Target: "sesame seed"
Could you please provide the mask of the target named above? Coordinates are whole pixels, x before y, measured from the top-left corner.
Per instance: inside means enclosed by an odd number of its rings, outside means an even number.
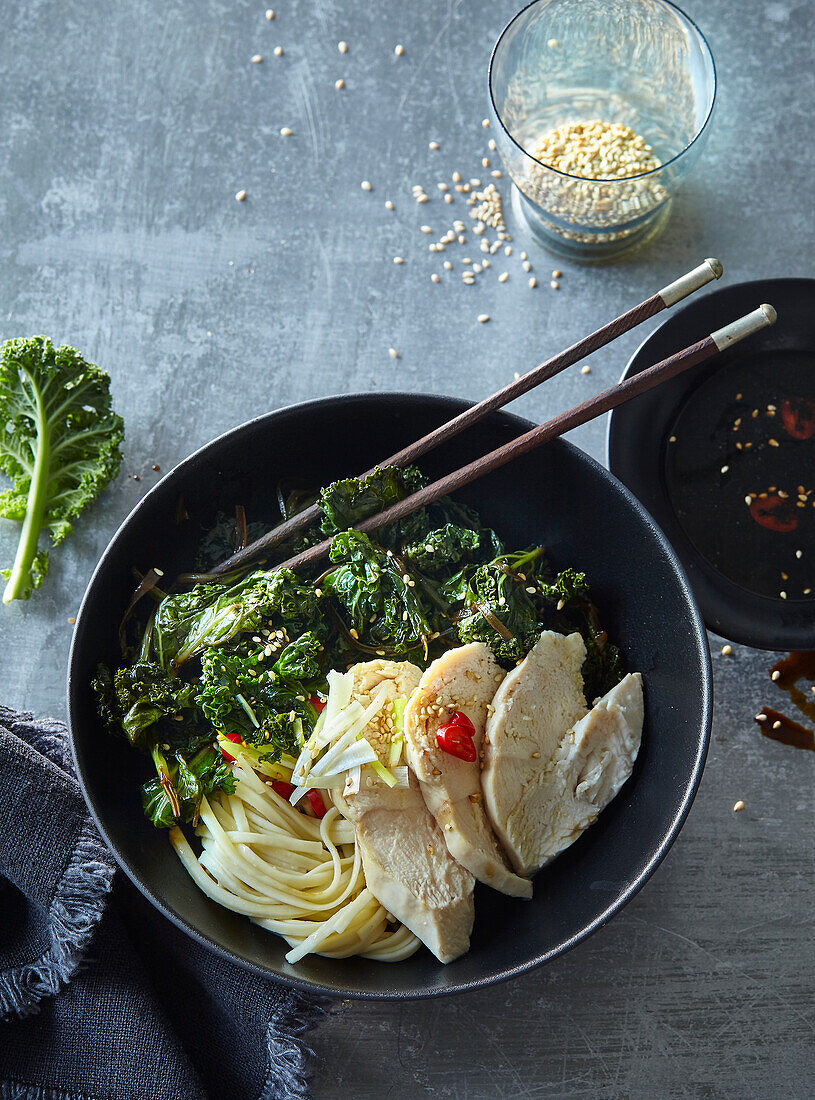
[[[372,184],[367,180],[363,180],[360,185],[362,190],[367,191],[372,191]]]
[[[439,141],[430,141],[428,146],[430,150],[437,151],[440,147]]]
[[[426,225],[422,225],[420,228],[421,232],[426,234],[430,234],[432,232],[432,228],[430,226]]]
[[[485,323],[490,320],[490,316],[487,314],[479,314],[476,320],[480,323]]]
[[[537,279],[533,276],[528,279],[528,284],[530,288],[535,288],[537,285]]]
[[[395,209],[394,204],[391,200],[386,200],[385,204],[385,208],[390,211],[392,211]]]
[[[587,364],[581,367],[581,374],[586,375],[590,373],[591,373],[591,367]]]
[[[399,354],[394,347],[390,347],[388,350],[389,356],[393,359],[399,359]]]
[[[732,645],[727,644],[722,647],[721,652],[723,656],[728,656],[732,654]]]
[[[287,127],[283,127],[280,131],[281,136],[286,137],[292,136],[293,132],[291,128]]]
[[[246,190],[242,189],[236,193],[235,197],[236,201],[241,202],[245,201],[247,194]]]
[[[744,800],[738,800],[733,807],[733,812],[739,812],[743,810],[745,806]]]
[[[729,465],[723,465],[720,470],[721,474],[726,474],[729,470]]]
[[[498,277],[498,281],[502,283],[507,281],[509,277],[508,272],[502,272]]]
[[[755,716],[755,721],[759,722],[763,722],[767,720],[767,714],[761,712]]]
[[[557,609],[558,611],[562,610],[565,605],[565,600],[561,598],[558,602],[556,610]]]
[[[795,557],[799,560],[802,556],[802,552],[800,549],[795,551]]]
[[[531,755],[532,760],[533,759],[540,759],[541,755],[539,751],[533,751]]]
[[[440,281],[440,276],[436,273],[432,273],[430,277],[432,282],[437,283],[441,282]]]
[[[777,729],[781,728],[781,724],[780,720],[778,720],[772,723],[772,727],[773,729]]]
[[[453,196],[448,193],[444,195],[444,199],[445,203],[449,204],[453,202]]]
[[[768,444],[773,447],[777,447],[780,445],[779,444],[777,440],[773,438],[769,438],[768,440]]]
[[[771,680],[776,681],[780,679],[781,675],[780,671],[776,670],[774,671],[773,671],[771,675]]]
[[[497,147],[496,143],[494,139],[489,139],[488,146],[488,148],[492,151],[496,151]]]
[[[399,57],[404,55],[405,51],[403,44],[397,44],[394,49],[395,55]]]
[[[265,13],[265,17],[267,21],[273,21],[275,18],[275,13],[273,9],[267,9]]]
[[[395,256],[393,259],[393,263],[397,265],[400,265],[404,263],[404,259],[400,256]]]
[[[547,40],[547,48],[553,49],[557,48],[559,44],[559,40],[554,38]]]
[[[555,280],[551,280],[550,283],[550,287],[555,290],[559,289],[559,283]]]
[[[262,55],[258,54],[254,54],[250,59],[251,63],[256,64],[262,62]]]
[[[449,271],[453,269],[453,265],[451,261],[447,260],[446,259],[443,263],[443,265],[444,269]]]
[[[563,273],[559,270],[553,270],[552,273],[552,278],[557,279],[561,278],[562,274]]]
[[[345,87],[345,83],[343,78],[339,78],[335,81],[334,86],[336,90],[341,90]]]
[[[490,124],[489,119],[485,118],[483,118],[481,124],[482,128],[486,128],[485,129],[489,128]]]
[[[342,40],[338,42],[338,51],[342,54],[348,53],[348,43]]]
[[[746,504],[749,506],[752,502],[752,498],[750,495],[746,495],[744,499]]]
[[[780,598],[786,600],[787,598],[787,593],[783,590],[779,592],[779,594]]]

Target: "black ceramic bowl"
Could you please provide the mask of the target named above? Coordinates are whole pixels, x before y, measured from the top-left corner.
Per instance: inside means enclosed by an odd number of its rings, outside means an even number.
[[[709,737],[711,702],[709,655],[702,624],[677,560],[661,533],[630,493],[598,464],[568,443],[557,442],[479,481],[461,495],[513,545],[544,541],[554,564],[585,568],[609,632],[620,641],[630,667],[645,674],[647,709],[643,743],[633,777],[591,830],[537,877],[533,901],[518,901],[479,886],[476,897],[476,920],[470,953],[445,967],[423,949],[402,964],[309,957],[292,967],[284,961],[285,942],[212,902],[200,892],[179,863],[164,833],[155,830],[142,818],[137,787],[147,773],[144,759],[104,733],[96,716],[89,684],[98,662],[117,660],[117,626],[133,587],[132,568],[158,566],[170,575],[188,568],[201,530],[219,508],[229,512],[242,503],[250,519],[276,519],[275,486],[279,478],[294,477],[315,486],[361,471],[465,408],[464,402],[437,396],[381,394],[330,398],[283,409],[251,421],[207,445],[163,478],[141,501],[115,535],[90,581],[76,624],[68,678],[70,724],[78,776],[91,811],[121,866],[143,893],[177,925],[224,956],[296,986],[343,996],[407,998],[443,994],[482,986],[525,971],[557,956],[604,924],[640,888],[664,856],[684,821],[700,779]],[[508,414],[497,414],[422,462],[429,476],[441,474],[529,429],[530,423]],[[178,503],[181,498],[190,520],[177,525]]]
[[[738,453],[732,444],[741,437],[729,428],[737,415],[750,424],[752,406],[781,400],[791,383],[813,398],[812,365],[815,360],[815,279],[774,279],[717,287],[672,313],[637,349],[621,377],[628,378],[767,301],[778,310],[777,324],[614,410],[609,419],[607,441],[608,466],[648,509],[678,554],[708,627],[733,641],[763,649],[811,650],[815,645],[815,601],[801,596],[801,587],[812,585],[812,555],[805,550],[801,563],[793,560],[794,547],[811,543],[812,503],[800,513],[803,522],[797,532],[778,535],[752,522],[743,495],[772,481],[792,489],[800,481],[812,485],[812,441],[795,442],[785,432],[780,417],[756,421],[759,437],[779,436],[782,444],[771,451],[760,441],[754,451]],[[691,515],[705,532],[708,554],[692,533]],[[672,491],[668,476],[670,460],[680,475]],[[724,458],[715,459],[723,437],[730,441]],[[777,570],[787,568],[790,580],[783,580]],[[772,572],[776,587],[770,592],[767,579]],[[778,539],[783,545],[781,561],[777,561]],[[732,399],[742,389],[743,404]],[[762,481],[755,467],[768,471]],[[680,450],[684,467],[674,458]],[[778,593],[789,588],[786,599]]]

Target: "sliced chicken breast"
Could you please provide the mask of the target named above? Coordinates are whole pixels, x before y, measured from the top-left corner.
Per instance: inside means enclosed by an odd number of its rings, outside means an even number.
[[[642,679],[638,673],[628,675],[579,719],[555,742],[550,727],[536,743],[541,746],[526,761],[520,753],[508,755],[498,749],[506,742],[528,746],[523,737],[531,723],[524,722],[519,695],[546,676],[546,669],[534,666],[523,673],[519,665],[520,685],[515,694],[515,708],[504,709],[502,700],[496,699],[493,728],[488,724],[491,758],[485,765],[485,801],[491,821],[507,847],[513,865],[531,875],[575,841],[617,793],[630,774],[639,749],[643,723]],[[505,778],[508,785],[522,784],[516,801],[511,802],[503,790]],[[523,722],[522,738],[512,738],[518,723]]]
[[[581,669],[585,658],[585,646],[579,632],[566,636],[546,630],[522,663],[508,674],[496,692],[486,730],[481,781],[486,809],[489,819],[515,870],[522,875],[532,875],[539,867],[540,798],[536,793],[539,781],[567,732],[586,712]]]
[[[441,829],[450,854],[480,881],[504,893],[520,897],[531,897],[532,887],[529,881],[512,873],[485,814],[482,795],[479,756],[489,708],[496,688],[505,675],[489,650],[483,643],[472,643],[449,651],[432,663],[422,677],[405,710],[405,736],[408,763],[418,777],[425,803]],[[476,758],[472,763],[441,750],[436,741],[436,732],[457,711],[464,713],[472,724]]]
[[[415,775],[409,774],[410,787],[389,788],[377,780],[370,768],[364,768],[358,792],[334,793],[334,799],[343,814],[353,822],[368,888],[386,910],[405,925],[445,964],[467,952],[474,918],[473,878],[448,852],[441,830],[428,810]],[[389,700],[409,697],[420,681],[421,670],[409,663],[379,660],[355,665],[352,697],[365,705],[374,689],[386,683]],[[382,762],[387,762],[391,736],[387,707],[377,720],[363,731]]]

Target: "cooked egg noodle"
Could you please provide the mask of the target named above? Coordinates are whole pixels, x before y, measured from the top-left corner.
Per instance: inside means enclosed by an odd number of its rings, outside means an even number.
[[[292,964],[311,953],[340,958],[359,955],[382,961],[399,961],[411,955],[421,943],[405,926],[392,924],[387,913],[366,886],[359,850],[353,838],[353,827],[332,803],[321,820],[304,815],[262,781],[239,752],[233,771],[237,781],[234,795],[218,794],[202,801],[197,832],[203,847],[197,857],[180,828],[170,830],[170,841],[186,870],[207,896],[235,912],[246,915],[261,926],[284,937],[291,947],[285,959]],[[330,791],[321,794],[330,804]]]

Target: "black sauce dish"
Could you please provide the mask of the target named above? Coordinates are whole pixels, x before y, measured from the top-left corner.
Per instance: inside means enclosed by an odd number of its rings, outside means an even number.
[[[608,422],[607,453],[609,469],[632,491],[658,523],[682,563],[708,627],[732,641],[769,650],[815,650],[815,279],[777,279],[743,283],[717,289],[693,300],[665,320],[638,348],[621,376],[626,379],[764,302],[771,302],[778,314],[777,323],[711,360],[701,364],[613,411]],[[788,411],[797,415],[798,437],[786,417]]]
[[[347,998],[418,998],[475,989],[523,973],[558,956],[607,922],[642,886],[666,854],[685,820],[700,780],[709,740],[712,702],[709,654],[702,621],[677,558],[658,527],[628,490],[596,462],[569,443],[558,441],[487,476],[460,494],[513,546],[543,541],[554,565],[585,569],[605,624],[621,645],[629,667],[644,672],[647,710],[642,746],[633,776],[594,826],[536,878],[533,901],[518,901],[478,886],[471,952],[443,967],[423,948],[403,963],[385,964],[358,958],[339,960],[310,956],[293,966],[285,962],[286,943],[203,896],[179,863],[166,837],[142,817],[138,788],[148,769],[139,754],[102,731],[89,684],[98,662],[118,659],[118,624],[134,586],[132,569],[158,566],[171,576],[189,568],[202,529],[220,509],[231,514],[242,503],[250,520],[277,520],[276,484],[289,477],[315,487],[361,471],[465,408],[465,402],[442,396],[396,393],[332,397],[285,408],[248,422],[206,445],[165,476],[140,502],[113,537],[90,582],[76,622],[68,675],[70,729],[77,771],[87,803],[118,862],[142,893],[177,926],[224,956],[292,986]],[[530,422],[501,412],[427,457],[420,465],[433,478],[529,430]]]

